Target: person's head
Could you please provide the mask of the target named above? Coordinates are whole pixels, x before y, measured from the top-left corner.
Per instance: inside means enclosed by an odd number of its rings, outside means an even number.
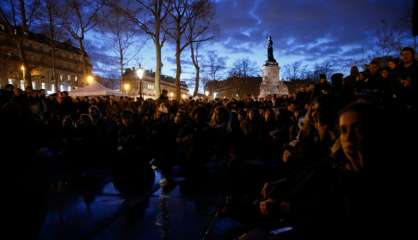
[[[184,124],[186,115],[184,110],[180,109],[181,110],[178,110],[174,118],[174,120],[175,124],[180,125]]]
[[[62,126],[65,128],[73,127],[74,125],[73,121],[70,115],[68,115],[64,117],[62,121]]]
[[[263,112],[263,117],[265,122],[268,122],[274,120],[274,113],[272,109],[269,108],[267,109]]]
[[[370,62],[369,68],[369,72],[371,75],[375,75],[378,74],[379,68],[378,64],[376,62],[372,62],[371,64]]]
[[[339,114],[338,123],[340,131],[339,137],[342,149],[345,156],[355,167],[359,169],[364,167],[368,160],[367,158],[373,151],[373,144],[377,144],[376,142],[378,138],[379,123],[380,119],[379,118],[378,110],[375,106],[368,103],[353,103],[344,108]]]
[[[319,75],[320,83],[326,83],[326,75],[322,73]]]
[[[168,93],[169,92],[165,89],[163,89],[161,93],[161,97],[162,96],[166,97]]]
[[[357,66],[352,66],[350,70],[350,75],[355,76],[357,76],[359,74],[359,70]]]
[[[8,84],[5,86],[5,90],[9,92],[13,92],[14,86],[12,84]]]
[[[403,63],[406,64],[410,64],[414,61],[415,55],[415,50],[413,48],[409,47],[402,48],[400,56]]]
[[[78,126],[80,128],[86,128],[92,125],[92,121],[90,116],[87,114],[81,114],[79,119],[77,127]]]
[[[383,79],[387,79],[389,76],[389,69],[387,68],[383,68],[382,70],[381,68],[380,74]]]
[[[287,109],[292,112],[296,110],[296,103],[293,101],[289,101],[288,106],[287,104]]]
[[[31,100],[29,103],[30,112],[33,114],[39,114],[41,112],[41,108],[40,103],[36,100]]]
[[[133,115],[132,111],[128,110],[124,110],[123,112],[122,110],[121,117],[121,122],[124,127],[127,127],[132,125],[133,123]]]
[[[397,65],[396,61],[394,60],[396,59],[391,58],[387,61],[387,65],[390,70],[392,70],[396,69]]]
[[[201,124],[205,123],[207,120],[208,116],[206,108],[202,107],[197,107],[193,112],[193,118],[196,123]]]
[[[227,123],[228,119],[228,112],[223,106],[219,106],[215,108],[214,113],[214,120],[217,125]]]
[[[93,105],[89,107],[88,112],[89,110],[89,115],[90,115],[92,119],[96,119],[100,118],[101,114],[98,107],[95,105]]]

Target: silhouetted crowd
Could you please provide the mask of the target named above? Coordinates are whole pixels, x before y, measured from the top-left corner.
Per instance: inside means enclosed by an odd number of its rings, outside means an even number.
[[[108,96],[71,98],[66,91],[47,96],[43,90],[22,90],[10,85],[0,90],[0,125],[2,129],[2,168],[7,186],[6,191],[16,207],[9,221],[13,224],[33,227],[24,234],[34,233],[40,225],[30,224],[42,218],[45,194],[53,188],[64,192],[62,182],[67,188],[81,190],[88,201],[94,201],[95,189],[88,188],[89,183],[109,176],[119,191],[126,197],[147,192],[154,181],[154,167],[162,172],[161,186],[167,193],[178,184],[185,195],[214,190],[225,194],[225,201],[219,206],[217,217],[232,219],[240,224],[215,238],[270,239],[281,237],[300,239],[320,237],[324,238],[345,239],[383,235],[390,229],[400,230],[400,212],[408,214],[409,209],[407,193],[413,191],[411,165],[416,157],[413,140],[416,130],[418,64],[412,47],[401,50],[400,59],[392,58],[370,63],[361,71],[353,65],[350,75],[334,74],[327,80],[325,75],[321,74],[319,83],[306,84],[289,96],[274,96],[264,99],[190,99],[179,102],[169,99],[165,90],[157,100]],[[291,226],[293,230],[283,230],[285,226]]]

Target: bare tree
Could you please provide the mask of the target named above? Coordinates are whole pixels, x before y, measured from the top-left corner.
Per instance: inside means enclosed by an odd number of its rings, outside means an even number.
[[[131,61],[135,58],[144,45],[146,41],[138,41],[139,39],[135,37],[137,33],[132,22],[124,13],[120,8],[110,6],[105,9],[106,16],[107,16],[101,24],[102,30],[109,34],[111,41],[110,40],[111,47],[116,53],[118,60],[118,65],[120,76],[119,75],[120,83],[120,89],[122,89],[123,79],[123,75],[125,67]],[[133,54],[129,54],[129,53],[133,46],[137,47],[135,52]]]
[[[225,62],[224,58],[218,56],[216,52],[214,51],[209,51],[205,63],[205,70],[208,76],[208,79],[211,80],[219,80],[221,74],[220,74],[225,68]]]
[[[55,91],[59,91],[59,84],[55,69],[56,67],[56,42],[60,40],[64,34],[64,32],[62,29],[63,24],[58,11],[59,7],[58,1],[52,0],[44,0],[42,3],[42,25],[41,27],[48,37],[49,45],[51,49],[50,54],[50,59],[51,77],[50,81],[54,82]]]
[[[235,61],[235,62],[232,69],[229,72],[229,77],[249,77],[259,75],[257,69],[256,64],[257,63],[253,62],[247,58],[242,58]]]
[[[180,101],[181,90],[180,85],[181,71],[182,73],[181,64],[181,54],[191,44],[209,40],[212,37],[202,38],[203,34],[209,29],[210,15],[212,8],[211,2],[207,0],[199,0],[195,1],[191,0],[172,0],[172,11],[170,11],[170,18],[172,21],[168,26],[166,30],[167,34],[174,40],[176,49],[175,58],[176,56],[176,99]],[[198,61],[192,59],[194,66],[198,65]],[[193,48],[193,51],[196,50],[196,44]],[[193,93],[197,95],[197,90]],[[192,53],[196,56],[196,53]]]
[[[84,81],[87,74],[87,66],[85,46],[85,39],[86,33],[90,31],[95,28],[99,21],[99,13],[103,6],[103,2],[100,0],[68,0],[63,7],[60,15],[63,17],[65,30],[78,42],[80,49],[80,55],[82,66],[83,79]]]
[[[162,27],[168,23],[166,23],[168,15],[171,10],[171,0],[135,0],[135,2],[130,2],[131,4],[127,4],[123,5],[119,4],[112,4],[118,8],[138,27],[146,34],[152,39],[155,47],[156,55],[155,85],[154,90],[157,98],[161,93],[160,84],[162,61],[161,51],[166,41],[166,33]],[[137,3],[134,5],[131,3]]]
[[[26,83],[25,81],[26,86],[32,86],[31,70],[37,66],[30,65],[28,60],[27,55],[24,44],[27,38],[28,34],[31,29],[32,25],[40,18],[40,1],[36,0],[17,0],[19,1],[10,0],[8,1],[4,1],[4,7],[8,7],[6,12],[6,8],[3,8],[3,2],[0,6],[0,11],[1,15],[5,18],[9,25],[13,27],[14,31],[12,35],[15,40],[18,53],[19,59],[23,67],[21,70],[23,71],[22,73],[25,77]],[[21,69],[16,69],[18,73]]]
[[[192,5],[193,16],[188,23],[188,28],[186,32],[187,40],[190,45],[191,56],[193,65],[195,69],[195,85],[193,93],[193,96],[196,96],[198,92],[200,81],[200,73],[201,71],[199,63],[199,49],[202,43],[209,40],[213,38],[214,33],[213,33],[216,28],[212,23],[213,18],[214,14],[213,7],[212,3],[208,0],[199,0]],[[205,85],[204,81],[202,81],[202,85]]]
[[[319,64],[316,64],[314,67],[314,73],[318,78],[319,76],[319,74],[325,74],[327,79],[329,79],[331,75],[334,70],[334,66],[331,61],[325,61]]]
[[[284,67],[284,73],[289,80],[297,80],[302,78],[302,74],[305,69],[306,69],[306,65],[302,65],[302,63],[300,62],[292,62],[294,63],[286,64]]]

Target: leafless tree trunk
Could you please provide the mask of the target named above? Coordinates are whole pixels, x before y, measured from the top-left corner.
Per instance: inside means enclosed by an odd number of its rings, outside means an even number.
[[[190,48],[191,52],[191,56],[192,62],[194,66],[195,70],[195,85],[193,93],[194,98],[197,95],[199,87],[200,79],[200,74],[199,55],[199,47],[200,43],[191,43]]]
[[[84,43],[86,33],[94,28],[98,24],[99,20],[99,13],[103,6],[103,2],[100,0],[68,0],[61,14],[65,22],[64,26],[67,32],[78,42],[80,49],[80,60],[82,64],[82,79],[84,82],[88,73],[87,64],[87,58]]]
[[[104,31],[110,33],[112,38],[111,45],[112,49],[116,52],[118,60],[119,69],[120,77],[120,87],[121,91],[124,82],[123,75],[125,67],[139,51],[144,45],[144,42],[139,46],[135,54],[130,57],[128,55],[128,51],[136,42],[134,26],[128,17],[117,7],[110,5],[106,9],[106,18],[102,24],[101,24]]]
[[[166,40],[166,34],[163,30],[163,26],[166,25],[166,21],[170,11],[171,11],[171,0],[136,0],[135,2],[138,6],[134,6],[131,4],[118,4],[112,3],[113,7],[118,8],[122,12],[137,26],[146,34],[152,39],[155,47],[156,58],[155,79],[155,85],[154,89],[156,97],[159,97],[161,93],[160,84],[162,61],[161,49],[162,49]]]
[[[176,98],[179,102],[181,94],[181,74],[182,70],[181,65],[181,54],[184,50],[186,48],[193,43],[196,43],[206,41],[212,38],[211,36],[205,38],[204,35],[209,28],[212,17],[212,12],[213,8],[210,1],[204,0],[193,1],[191,0],[174,0],[172,3],[172,11],[169,13],[173,21],[174,28],[173,30],[167,29],[167,33],[175,40],[176,50]],[[195,67],[195,69],[200,71],[200,69]]]

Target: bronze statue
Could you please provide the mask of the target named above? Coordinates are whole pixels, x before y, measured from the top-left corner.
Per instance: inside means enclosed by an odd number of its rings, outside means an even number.
[[[269,36],[268,43],[268,62],[276,62],[275,58],[274,60],[273,49],[273,43],[272,38],[273,37]]]

